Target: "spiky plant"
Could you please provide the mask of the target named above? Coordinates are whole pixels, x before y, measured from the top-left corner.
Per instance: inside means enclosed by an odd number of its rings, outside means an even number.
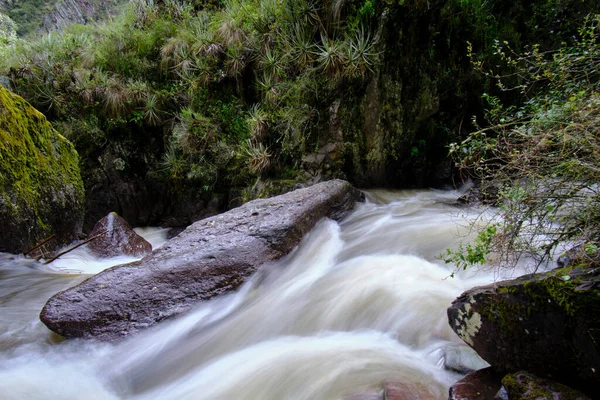
[[[246,12],[239,0],[228,0],[224,2],[225,8],[215,21],[216,27],[216,36],[221,43],[227,46],[242,43],[245,39],[247,34],[244,28],[244,21],[246,17]]]
[[[281,4],[279,0],[260,0],[259,5],[259,12],[258,12],[251,16],[251,23],[254,30],[260,35],[265,35],[270,33],[272,29],[273,24],[275,24],[277,19],[278,11]]]
[[[237,45],[233,45],[227,48],[227,53],[226,51],[227,58],[226,65],[227,75],[234,78],[238,79],[242,74],[246,65],[246,59],[244,50],[240,43]]]
[[[319,14],[319,8],[316,0],[289,0],[285,2],[285,19],[290,23],[299,23],[310,28],[313,32],[318,31],[325,34],[325,29]]]
[[[279,94],[277,87],[275,76],[271,73],[267,73],[266,70],[257,81],[257,87],[259,91],[263,97],[268,103],[273,105],[276,101]]]
[[[188,42],[183,38],[179,36],[175,36],[168,39],[162,47],[160,51],[161,60],[161,64],[165,67],[173,67],[176,63],[176,55],[181,53],[182,50],[187,50],[189,46]]]
[[[167,172],[170,178],[175,180],[180,179],[183,177],[186,167],[186,162],[183,158],[181,153],[178,149],[177,145],[170,143],[167,147],[160,164],[163,171]]]
[[[72,74],[72,78],[74,81],[74,86],[73,88],[78,98],[86,104],[93,104],[95,96],[94,89],[94,83],[91,79],[91,71],[84,69],[80,68],[73,70]]]
[[[289,53],[293,63],[301,70],[308,68],[313,63],[315,56],[313,40],[313,33],[300,23],[294,23],[292,26],[292,32],[287,44],[288,44]]]
[[[144,102],[147,96],[148,90],[149,90],[147,82],[140,80],[129,79],[125,87],[126,92],[128,96],[128,100],[135,104],[140,104]]]
[[[173,56],[174,64],[172,68],[175,73],[180,76],[189,72],[193,69],[193,65],[192,56],[189,47],[185,46],[185,47],[178,48]]]
[[[193,67],[193,80],[202,86],[206,86],[213,81],[215,73],[213,66],[215,65],[212,63],[206,57],[198,56],[194,58]]]
[[[49,114],[56,115],[60,114],[63,110],[66,103],[66,99],[54,86],[52,81],[45,82],[35,85],[35,97],[34,104],[39,105],[38,107],[45,112]]]
[[[102,98],[105,111],[112,117],[123,116],[128,108],[128,102],[129,94],[122,83],[115,77],[108,78],[107,86],[101,89]]]
[[[375,50],[375,42],[371,39],[370,32],[366,31],[362,25],[354,37],[350,40],[349,44],[346,48],[347,52],[347,58],[349,61],[349,66],[348,71],[352,74],[358,74],[364,77],[369,72],[373,72],[373,69],[377,62],[379,54]]]
[[[263,140],[268,131],[268,116],[266,112],[260,108],[260,104],[256,104],[252,106],[249,112],[249,115],[247,119],[247,123],[250,129],[253,139],[257,141]]]
[[[192,45],[192,50],[194,54],[199,55],[203,55],[209,57],[215,57],[223,53],[224,51],[223,45],[222,45],[216,41],[213,32],[207,29],[196,32],[194,37],[194,41]]]
[[[324,36],[321,36],[321,45],[317,47],[317,53],[316,51],[318,68],[330,77],[339,77],[344,69],[348,64],[347,54],[344,48],[344,43],[330,39]]]
[[[162,116],[163,112],[160,108],[160,101],[159,97],[155,94],[148,94],[146,98],[143,113],[144,111],[144,120],[151,126],[155,126],[159,125],[162,121]]]
[[[180,19],[185,17],[185,16],[190,14],[191,10],[191,5],[187,1],[177,0],[163,0],[163,8],[162,12],[166,14],[173,19]]]
[[[271,156],[272,156],[267,147],[266,147],[261,143],[254,143],[250,140],[248,140],[243,147],[243,155],[246,160],[246,164],[250,173],[254,175],[258,175],[266,171],[271,165]]]
[[[285,56],[270,48],[266,48],[266,50],[258,55],[258,63],[261,70],[268,74],[273,75],[277,79],[283,75],[285,62]]]
[[[216,127],[210,119],[188,107],[182,109],[178,117],[178,121],[173,130],[173,137],[179,147],[185,155],[196,155],[202,153],[210,142],[216,137]]]

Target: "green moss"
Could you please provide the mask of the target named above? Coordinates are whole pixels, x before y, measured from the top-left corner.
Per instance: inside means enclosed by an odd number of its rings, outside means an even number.
[[[83,203],[84,191],[78,164],[78,155],[72,144],[55,131],[43,115],[32,107],[22,98],[0,87],[0,171],[0,193],[3,205],[0,209],[0,221],[10,220],[9,226],[17,230],[16,234],[26,232],[27,239],[22,243],[26,245],[51,234],[55,225],[50,221],[61,218],[56,213],[67,208],[80,208]]]
[[[562,384],[545,379],[540,378],[523,371],[507,375],[502,380],[502,384],[506,389],[510,398],[518,398],[524,400],[534,399],[537,400],[550,400],[558,397],[566,399],[571,399],[584,398],[583,394]]]
[[[527,277],[521,278],[524,283],[500,287],[495,290],[496,294],[493,301],[478,310],[486,319],[498,322],[502,327],[509,330],[518,328],[521,322],[520,318],[527,318],[549,307],[559,307],[564,310],[565,314],[571,318],[576,318],[583,310],[598,309],[600,305],[600,291],[596,289],[579,290],[575,289],[584,282],[584,276],[578,273],[571,268],[564,268],[544,274],[534,281]],[[596,278],[585,277],[585,283]]]

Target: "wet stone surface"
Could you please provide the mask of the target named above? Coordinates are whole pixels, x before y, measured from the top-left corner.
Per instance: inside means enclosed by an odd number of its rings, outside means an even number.
[[[93,337],[103,340],[114,341],[151,326],[162,320],[186,312],[199,302],[235,290],[251,275],[264,264],[278,259],[290,252],[317,221],[324,217],[340,219],[350,211],[362,194],[345,181],[335,180],[322,183],[272,198],[255,200],[228,212],[196,222],[160,248],[140,261],[110,268],[74,287],[57,294],[48,301],[41,312],[40,318],[50,329],[66,337]]]

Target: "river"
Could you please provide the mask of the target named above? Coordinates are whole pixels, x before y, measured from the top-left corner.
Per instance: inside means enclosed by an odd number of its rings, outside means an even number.
[[[116,345],[86,340],[64,340],[48,331],[37,317],[47,298],[110,266],[130,259],[96,260],[82,251],[49,266],[19,257],[0,254],[0,399],[21,399],[234,400],[319,400],[348,399],[357,394],[381,393],[383,381],[405,381],[438,399],[447,399],[447,387],[463,375],[455,371],[481,367],[485,364],[457,338],[447,323],[446,307],[465,290],[500,278],[498,271],[460,271],[452,278],[453,267],[437,259],[446,248],[455,246],[469,233],[465,219],[481,211],[462,209],[452,205],[459,192],[431,191],[370,191],[365,202],[340,223],[322,220],[290,255],[262,270],[236,292],[199,305],[193,312],[166,322]],[[157,246],[164,242],[163,231],[149,230],[143,233]]]

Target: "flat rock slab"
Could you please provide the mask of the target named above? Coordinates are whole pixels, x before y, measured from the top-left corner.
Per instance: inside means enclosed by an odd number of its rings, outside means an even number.
[[[54,295],[45,305],[40,316],[43,323],[53,331],[66,337],[91,337],[111,341],[127,336],[167,318],[186,312],[199,302],[235,290],[263,264],[276,260],[289,253],[321,218],[341,219],[363,195],[346,181],[333,180],[268,199],[258,199],[225,213],[196,222],[163,246],[139,261],[110,268],[76,286]]]

